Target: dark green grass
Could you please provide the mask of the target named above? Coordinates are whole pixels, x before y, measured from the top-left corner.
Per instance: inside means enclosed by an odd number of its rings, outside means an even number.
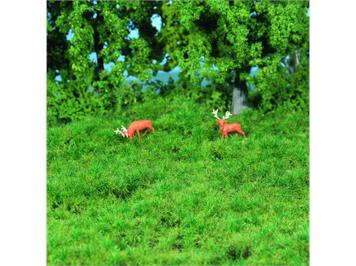
[[[241,122],[248,139],[231,135],[229,139],[223,141],[210,109],[205,109],[186,99],[175,99],[161,98],[152,102],[132,107],[125,113],[109,118],[90,118],[61,127],[49,128],[47,150],[48,170],[47,187],[48,265],[155,265],[196,264],[253,265],[307,265],[309,261],[309,139],[308,114],[281,108],[266,115],[256,111],[248,111],[241,115],[232,118],[230,122]],[[152,119],[156,132],[141,139],[128,140],[114,135],[113,130],[123,124],[127,126],[130,120],[141,118]]]

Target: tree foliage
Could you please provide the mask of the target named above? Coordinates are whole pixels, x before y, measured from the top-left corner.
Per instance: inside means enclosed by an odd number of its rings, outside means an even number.
[[[306,107],[308,102],[309,26],[308,1],[247,1],[243,0],[227,1],[220,0],[164,1],[51,1],[48,4],[47,38],[48,42],[48,100],[49,122],[58,121],[67,122],[90,113],[104,114],[119,110],[127,104],[139,101],[144,88],[152,86],[152,79],[159,70],[170,70],[179,65],[180,70],[179,79],[174,89],[162,83],[156,83],[154,91],[158,92],[183,94],[209,104],[216,104],[227,108],[231,103],[232,86],[238,86],[250,92],[250,102],[266,110],[274,109],[277,105],[287,101]],[[162,19],[162,27],[159,31],[151,24],[152,15]],[[130,83],[126,81],[127,76],[137,77],[138,83]],[[250,76],[251,67],[258,67],[257,76]],[[133,29],[138,31],[138,37],[134,38],[130,33]],[[201,84],[205,81],[210,81],[206,87]],[[60,75],[61,81],[53,80]],[[94,53],[97,60],[91,60]],[[104,68],[110,64],[111,69]],[[255,86],[253,91],[248,89]]]

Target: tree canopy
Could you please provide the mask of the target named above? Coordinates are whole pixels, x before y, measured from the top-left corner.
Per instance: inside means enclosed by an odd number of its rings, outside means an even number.
[[[308,106],[309,68],[309,32],[308,1],[271,1],[263,0],[247,1],[243,0],[227,1],[220,0],[164,1],[47,1],[47,34],[48,108],[48,119],[52,121],[67,122],[89,113],[109,113],[142,99],[143,87],[151,88],[157,93],[180,93],[204,102],[225,107],[231,106],[232,88],[237,88],[247,94],[251,105],[262,108],[267,111],[284,102],[288,102],[304,106]],[[175,84],[166,84],[151,81],[160,69],[168,71],[178,66],[180,68],[179,81]],[[152,23],[153,16],[163,21],[160,31]],[[127,83],[127,76],[136,76],[139,82]],[[138,31],[138,38],[130,38],[130,32],[134,29]],[[252,67],[259,68],[256,75],[250,75]],[[96,54],[96,61],[91,60],[90,54]],[[105,69],[106,64],[111,64],[111,70]],[[55,81],[56,76],[61,76],[61,81]],[[204,80],[209,82],[206,86],[201,85]]]

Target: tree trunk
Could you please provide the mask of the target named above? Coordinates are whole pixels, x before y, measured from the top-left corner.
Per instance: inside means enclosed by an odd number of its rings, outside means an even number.
[[[99,80],[99,76],[100,74],[104,69],[104,61],[100,53],[103,48],[103,44],[100,40],[100,35],[98,29],[98,28],[103,22],[103,18],[100,12],[99,11],[95,11],[98,12],[95,14],[97,14],[96,18],[92,18],[92,23],[94,31],[94,52],[96,53],[97,59],[97,67],[95,72],[95,76],[94,78],[95,80]]]
[[[293,56],[289,63],[289,72],[292,73],[296,72],[297,69],[300,63],[300,51],[297,50]]]
[[[102,47],[103,49],[102,45],[99,41],[99,34],[95,29],[94,32],[94,51],[96,52],[97,60],[97,73],[96,78],[98,79],[100,73],[103,71],[104,67],[104,62],[102,56],[100,54]]]
[[[239,82],[239,84],[234,86],[233,88],[232,105],[232,114],[240,114],[242,110],[246,109],[248,107],[247,102],[247,90],[246,85],[244,86],[242,82]]]

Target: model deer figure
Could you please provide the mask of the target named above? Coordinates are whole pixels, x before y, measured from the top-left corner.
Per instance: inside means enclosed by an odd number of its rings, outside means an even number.
[[[122,137],[128,137],[131,141],[133,138],[136,131],[137,134],[139,139],[140,137],[140,131],[146,129],[143,135],[144,136],[145,136],[149,128],[153,133],[155,131],[153,127],[152,126],[152,121],[150,120],[138,120],[132,122],[127,129],[123,126],[121,126],[121,131],[119,128],[114,131],[117,134],[121,134]]]
[[[238,133],[242,134],[244,137],[245,138],[246,138],[245,134],[241,127],[241,125],[236,123],[234,124],[224,124],[226,123],[228,118],[232,115],[228,110],[223,117],[224,118],[219,118],[218,115],[218,109],[215,110],[213,110],[214,117],[216,118],[216,122],[218,123],[220,131],[222,132],[222,140],[225,136],[228,140],[228,133],[231,132],[235,132],[236,137],[238,137]]]

